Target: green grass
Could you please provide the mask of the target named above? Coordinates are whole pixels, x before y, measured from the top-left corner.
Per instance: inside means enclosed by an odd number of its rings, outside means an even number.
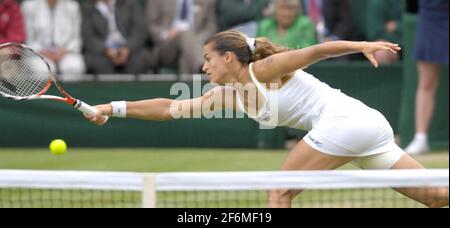
[[[0,150],[0,169],[17,169],[74,170],[111,171],[161,172],[196,171],[230,171],[253,170],[277,170],[286,154],[279,151],[226,150],[214,149],[196,150],[198,149],[75,149],[69,150],[67,154],[62,156],[56,156],[52,155],[45,149],[16,149],[12,150]]]
[[[278,170],[286,156],[288,152],[281,150],[236,150],[214,149],[70,149],[66,155],[60,156],[51,155],[47,149],[0,149],[0,169],[26,169],[49,170],[79,170],[102,171],[122,171],[145,172],[178,172],[201,171],[261,171]],[[443,151],[414,157],[428,168],[449,168],[449,159],[448,152]],[[354,169],[350,164],[343,169]]]

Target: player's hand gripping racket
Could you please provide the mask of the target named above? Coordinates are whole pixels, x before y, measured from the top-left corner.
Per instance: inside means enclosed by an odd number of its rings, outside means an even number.
[[[50,66],[44,58],[33,50],[25,45],[13,43],[8,43],[0,45],[0,95],[4,97],[16,100],[29,100],[46,99],[59,101],[71,105],[83,113],[88,116],[93,116],[98,112],[95,108],[79,100],[74,98],[67,93],[56,79],[54,75],[51,71]],[[53,84],[60,91],[63,97],[51,95],[44,95]],[[106,122],[108,117],[104,116]]]

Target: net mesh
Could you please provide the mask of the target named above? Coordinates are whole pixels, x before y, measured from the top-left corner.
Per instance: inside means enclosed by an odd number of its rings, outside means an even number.
[[[30,49],[17,44],[0,45],[0,94],[10,98],[23,99],[41,93],[47,86],[49,84],[51,73],[49,65],[37,54]]]
[[[100,191],[96,190],[74,189],[38,189],[16,188],[6,188],[4,189],[0,189],[0,208],[137,208],[142,206],[141,201],[141,196],[138,192],[122,191],[108,191],[104,190]]]
[[[423,208],[425,205],[410,199],[395,191],[389,188],[372,189],[364,188],[358,189],[327,189],[329,190],[315,189],[305,190],[294,199],[291,206],[295,208]],[[216,192],[212,191],[206,192],[205,191],[193,192],[186,191],[180,192],[163,192],[158,194],[158,202],[157,206],[163,208],[264,208],[268,206],[267,191],[251,190],[253,191],[224,191]]]
[[[164,173],[154,174],[132,173],[90,172],[77,172],[59,171],[55,172],[33,171],[0,170],[0,207],[13,208],[33,207],[44,208],[126,208],[149,207],[172,208],[263,208],[267,207],[269,197],[268,192],[274,190],[292,189],[304,191],[292,201],[292,206],[298,208],[396,208],[425,207],[424,202],[448,201],[449,170],[364,171],[325,171],[303,172],[254,172],[222,173]],[[417,199],[421,199],[422,204],[392,189],[398,189],[415,194]]]

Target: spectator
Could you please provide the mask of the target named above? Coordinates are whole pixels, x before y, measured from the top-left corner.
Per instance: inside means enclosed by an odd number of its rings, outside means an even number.
[[[217,0],[217,16],[218,20],[219,30],[222,31],[233,28],[236,28],[250,37],[254,37],[256,34],[256,22],[264,17],[268,16],[268,12],[265,11],[268,4],[271,0]]]
[[[12,42],[23,43],[26,38],[25,31],[22,14],[19,5],[13,0],[0,0],[0,44],[3,43]]]
[[[317,33],[319,42],[323,43],[324,42],[340,40],[353,40],[353,24],[352,22],[350,5],[348,0],[304,0],[304,8],[309,16],[316,26]]]
[[[401,4],[399,4],[398,0],[369,0],[367,19],[367,32],[369,41],[386,41],[401,44],[402,42],[402,30],[401,26],[402,16],[402,11]],[[399,61],[401,55],[390,52],[386,51],[378,51],[375,56],[380,64],[390,64]]]
[[[203,60],[202,51],[202,45],[210,36],[217,32],[216,17],[214,9],[215,4],[215,0],[151,0],[147,5],[147,14],[149,22],[149,33],[152,40],[158,48],[158,66],[162,67],[177,68],[179,74],[187,74],[200,73]]]
[[[152,58],[150,53],[145,46],[146,40],[145,30],[146,26],[144,18],[144,14],[141,6],[137,1],[121,0],[95,0],[91,1],[86,1],[83,8],[83,17],[82,30],[85,52],[85,59],[90,73],[99,74],[128,73],[136,74],[145,73],[154,65],[151,62]]]
[[[418,154],[427,152],[429,150],[427,134],[434,110],[435,102],[435,96],[438,86],[440,74],[440,65],[449,65],[449,0],[419,0],[419,21],[417,30],[416,41],[415,58],[417,61],[419,77],[419,83],[416,94],[416,108],[415,115],[416,133],[412,142],[406,147],[405,151],[410,154]]]
[[[257,37],[266,37],[273,41],[274,43],[288,47],[292,49],[297,49],[302,48],[316,44],[315,30],[314,25],[308,17],[301,14],[301,8],[299,0],[273,0],[275,7],[275,16],[271,18],[265,19],[258,23],[258,30]]]
[[[81,29],[81,14],[78,2],[71,0],[27,0],[22,5],[22,10],[24,15],[27,34],[27,45],[41,53],[48,61],[55,72],[67,75],[71,75],[77,77],[85,73],[85,64],[81,52],[81,44],[82,46],[80,27]]]

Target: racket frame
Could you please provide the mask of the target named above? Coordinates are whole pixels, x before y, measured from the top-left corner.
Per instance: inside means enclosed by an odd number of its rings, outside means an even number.
[[[25,100],[53,100],[63,102],[72,106],[82,112],[90,116],[96,115],[97,111],[94,107],[87,104],[80,100],[74,98],[65,91],[60,82],[58,82],[55,76],[51,70],[50,64],[46,61],[44,57],[31,48],[23,44],[11,42],[9,43],[1,44],[0,49],[9,46],[18,46],[22,48],[26,49],[30,51],[38,57],[45,63],[49,73],[49,79],[48,83],[41,92],[37,93],[39,94],[24,97],[14,96],[4,93],[0,91],[0,95],[7,98],[20,101]],[[64,97],[62,97],[51,95],[44,95],[49,89],[53,84]]]

